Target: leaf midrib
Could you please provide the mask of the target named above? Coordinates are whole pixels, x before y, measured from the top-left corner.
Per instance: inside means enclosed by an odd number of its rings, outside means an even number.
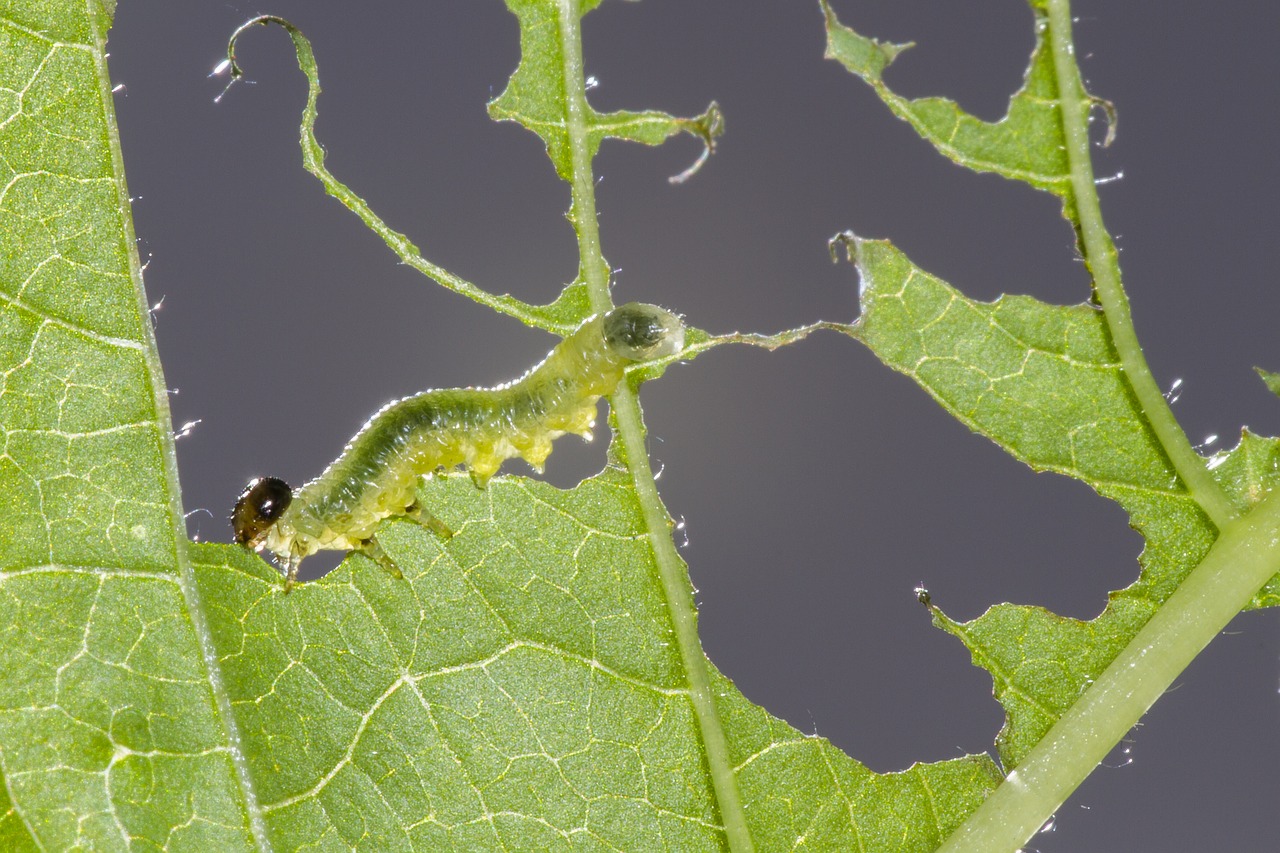
[[[735,776],[731,766],[727,741],[711,687],[706,657],[698,635],[696,608],[689,590],[686,573],[671,539],[666,511],[659,498],[649,462],[640,412],[635,393],[625,381],[610,398],[610,405],[640,505],[690,690],[690,697],[706,757],[716,801],[731,853],[749,853],[754,850]],[[582,54],[579,3],[575,0],[558,0],[563,78],[567,109],[566,126],[571,161],[574,222],[579,244],[581,270],[593,308],[598,312],[611,307],[607,276],[608,267],[601,252],[595,206],[589,135],[585,116],[591,111],[586,99]]]
[[[271,848],[253,780],[243,751],[236,722],[218,661],[213,639],[202,605],[189,551],[177,464],[172,420],[164,377],[152,324],[145,321],[142,325],[144,358],[151,387],[156,424],[161,440],[177,579],[204,662],[207,677],[244,805],[249,827],[258,849],[267,853]],[[151,315],[143,284],[142,266],[138,255],[119,134],[111,92],[112,88],[105,50],[104,18],[95,12],[98,0],[85,0],[92,39],[92,51],[98,82],[97,90],[108,130],[113,171],[129,260],[129,273],[137,300],[138,316],[146,318]]]

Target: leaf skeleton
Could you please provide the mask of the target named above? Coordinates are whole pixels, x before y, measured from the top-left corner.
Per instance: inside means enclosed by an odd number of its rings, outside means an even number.
[[[452,535],[445,525],[416,502],[417,478],[465,464],[477,486],[483,487],[506,459],[520,456],[540,472],[556,438],[569,432],[591,439],[597,400],[614,392],[630,365],[674,355],[683,349],[684,324],[677,315],[653,305],[629,303],[589,318],[554,348],[543,361],[516,381],[498,387],[429,390],[389,403],[371,417],[340,454],[319,476],[295,491],[277,477],[258,477],[248,484],[233,507],[232,521],[236,542],[250,550],[271,552],[286,574],[286,592],[296,583],[300,562],[320,549],[359,550],[399,578],[402,574],[376,541],[375,530],[381,520],[398,515],[414,520],[446,538]]]

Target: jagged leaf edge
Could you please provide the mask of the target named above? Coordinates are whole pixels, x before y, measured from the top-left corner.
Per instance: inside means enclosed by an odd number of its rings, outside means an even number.
[[[714,686],[757,849],[791,847],[800,837],[824,849],[933,850],[990,792],[1002,778],[988,755],[966,756],[914,767],[898,773],[875,774],[819,737],[804,735],[751,703],[724,676],[713,670]],[[316,634],[338,631],[354,600],[383,607],[387,596],[403,594],[403,587],[450,571],[456,548],[469,554],[465,517],[485,524],[506,525],[520,504],[561,515],[577,495],[536,480],[506,476],[496,478],[481,492],[463,474],[429,480],[419,497],[459,529],[456,542],[442,543],[413,524],[393,521],[381,534],[407,578],[392,584],[372,561],[353,554],[335,571],[285,597],[279,594],[279,576],[231,545],[197,546],[202,591],[214,604],[214,634],[235,707],[252,714],[272,695],[292,690],[281,673],[249,671],[237,662],[255,625],[284,625],[282,660],[318,676],[321,671],[301,648],[324,649]],[[546,546],[553,552],[569,549],[572,542],[554,543],[554,523],[537,522],[547,541],[525,546],[505,557],[500,553],[470,554],[476,569],[513,577],[512,584],[520,583],[532,550]],[[435,629],[483,635],[485,630],[466,620],[467,603],[449,584],[434,580],[453,600],[422,605]],[[386,802],[397,802],[394,774],[366,766],[363,773],[392,782],[350,794],[367,827],[382,825]],[[301,757],[285,749],[262,750],[266,735],[250,718],[240,721],[250,759],[257,764],[296,766]],[[430,673],[402,664],[361,669],[361,677],[385,679],[367,688],[371,694],[388,695],[397,679],[429,677]],[[578,487],[612,494],[619,502],[634,502],[626,472],[611,468]],[[344,697],[341,683],[312,695],[312,702],[288,699],[299,720],[318,717],[329,695]],[[711,795],[701,761],[680,760],[681,786]],[[526,636],[516,640],[553,654],[557,648],[586,660],[587,656],[548,637]],[[351,642],[354,657],[347,666],[378,659],[366,643]],[[464,669],[493,657],[487,647],[470,659],[450,661],[451,670]],[[608,654],[597,654],[592,663],[602,672],[624,671]],[[343,768],[325,768],[309,785],[324,785]],[[411,630],[415,649],[432,627],[425,624]],[[686,840],[680,849],[721,849]],[[552,814],[526,813],[530,821],[553,821]],[[465,770],[479,773],[467,755],[458,755]],[[480,501],[491,508],[487,515],[465,504]],[[689,731],[688,748],[698,748],[697,734]],[[281,614],[307,607],[313,616]],[[643,815],[632,815],[638,826],[649,826]],[[496,602],[490,589],[481,585],[487,601]],[[267,802],[268,822],[278,807]],[[633,596],[627,608],[645,607]],[[652,577],[655,571],[650,557],[645,571]],[[380,617],[375,624],[391,625],[394,621]],[[548,682],[544,689],[564,700]],[[603,694],[593,699],[605,708]],[[431,795],[438,810],[444,802]],[[637,641],[645,649],[654,643]]]
[[[1124,646],[1211,548],[1217,531],[1189,495],[1177,495],[1176,483],[1170,483],[1169,504],[1158,509],[1142,500],[1150,485],[1093,481],[1066,466],[1049,464],[1024,452],[956,405],[949,395],[905,365],[903,337],[882,331],[884,299],[898,298],[911,287],[921,288],[915,312],[901,324],[909,335],[937,326],[947,305],[986,316],[994,329],[1001,311],[1030,310],[1058,320],[1064,328],[1098,325],[1088,336],[1094,349],[1106,342],[1101,314],[1094,305],[1053,306],[1025,296],[1005,296],[987,304],[968,299],[955,288],[918,268],[888,241],[865,240],[849,234],[843,237],[861,276],[862,314],[851,332],[890,367],[909,376],[956,418],[1037,471],[1052,471],[1082,480],[1101,495],[1119,503],[1146,541],[1136,581],[1109,594],[1106,606],[1096,619],[1085,621],[1059,616],[1039,607],[1000,603],[972,621],[956,622],[934,607],[935,624],[959,638],[972,653],[975,664],[992,674],[996,696],[1006,711],[1006,721],[996,741],[1005,768],[1013,768]],[[1209,460],[1215,479],[1241,505],[1253,506],[1280,482],[1280,440],[1244,433],[1240,445]],[[1038,649],[1079,649],[1061,654],[1055,664],[1043,656],[1016,657],[994,651],[997,639],[1014,636]],[[1251,600],[1251,608],[1280,605],[1279,574]],[[1112,631],[1112,653],[1102,653],[1093,641],[1103,631]],[[1029,661],[1040,661],[1049,672],[1038,678],[1020,668]],[[973,354],[990,356],[994,348],[969,340]],[[1039,390],[1048,401],[1063,390],[1049,383]],[[1122,374],[1116,380],[1117,396],[1127,396]],[[1135,422],[1140,420],[1135,401],[1127,400]],[[1177,560],[1162,570],[1156,560]],[[1171,467],[1157,475],[1176,479]],[[1111,370],[1120,371],[1119,360],[1112,358]],[[1024,330],[1044,334],[1044,328]]]
[[[882,73],[911,43],[896,44],[862,36],[839,21],[828,0],[820,0],[827,33],[826,55],[869,84],[890,110],[909,124],[947,158],[974,171],[994,173],[1023,182],[1062,198],[1066,218],[1076,222],[1069,166],[1058,106],[1058,87],[1049,45],[1047,17],[1042,2],[1029,2],[1034,16],[1035,44],[1021,88],[1011,97],[1005,117],[988,123],[962,110],[953,100],[939,97],[905,98],[892,91],[883,80]],[[1102,105],[1114,129],[1114,107],[1081,91],[1077,96],[1084,102]]]

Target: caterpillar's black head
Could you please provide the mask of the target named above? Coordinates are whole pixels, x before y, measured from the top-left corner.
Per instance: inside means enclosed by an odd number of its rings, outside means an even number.
[[[614,309],[605,315],[603,321],[603,332],[606,345],[630,361],[643,361],[672,355],[683,349],[684,325],[680,318],[670,312],[656,306],[639,303],[628,303]]]
[[[261,477],[250,481],[235,503],[232,516],[232,522],[236,542],[243,546],[256,549],[261,545],[266,534],[288,507],[292,499],[292,490],[284,481],[273,477]]]

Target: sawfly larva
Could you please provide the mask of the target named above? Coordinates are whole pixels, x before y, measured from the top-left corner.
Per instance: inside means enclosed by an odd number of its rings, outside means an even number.
[[[398,570],[378,545],[374,533],[380,520],[403,515],[447,537],[448,529],[415,502],[418,477],[465,464],[478,486],[483,486],[506,459],[521,456],[540,472],[555,438],[570,432],[591,439],[598,398],[613,393],[631,364],[674,355],[683,348],[684,325],[678,316],[650,304],[629,303],[589,319],[551,351],[545,360],[517,380],[500,387],[430,390],[387,404],[368,421],[320,476],[294,491],[281,479],[269,477],[253,479],[238,498],[231,516],[237,544],[273,553],[286,574],[286,591],[295,583],[301,561],[320,549],[361,550],[398,577]]]

